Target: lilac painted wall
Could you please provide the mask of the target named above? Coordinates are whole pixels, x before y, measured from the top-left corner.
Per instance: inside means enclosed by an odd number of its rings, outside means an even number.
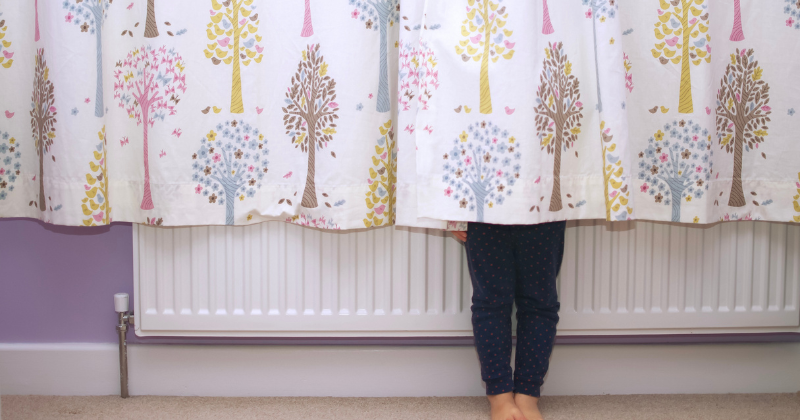
[[[30,219],[0,219],[0,343],[117,343],[112,295],[124,291],[133,298],[132,229],[130,224],[122,223],[96,228],[54,226]],[[139,338],[129,332],[128,343],[245,344],[371,345],[472,345],[471,338],[312,338],[231,339],[227,338],[183,338],[161,337]],[[619,336],[586,337],[572,336],[558,337],[557,344],[621,344],[756,342],[800,342],[800,333],[776,334],[693,335]]]
[[[36,220],[15,218],[17,219],[0,219],[0,343],[65,343],[72,342],[113,343],[117,341],[115,329],[116,317],[113,306],[113,293],[126,292],[133,298],[132,230],[131,224],[114,224],[109,227],[69,227],[48,225]]]

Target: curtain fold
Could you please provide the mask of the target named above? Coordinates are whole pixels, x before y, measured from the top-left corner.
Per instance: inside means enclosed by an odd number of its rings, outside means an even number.
[[[358,229],[391,225],[459,229],[468,221],[510,224],[537,223],[564,219],[649,220],[688,223],[711,223],[730,220],[800,221],[800,147],[797,142],[798,66],[800,6],[795,1],[769,2],[730,0],[301,0],[282,2],[267,0],[148,0],[125,2],[106,0],[40,0],[0,5],[0,113],[0,217],[31,217],[62,225],[99,225],[122,221],[160,225],[237,225],[279,220],[323,229]]]

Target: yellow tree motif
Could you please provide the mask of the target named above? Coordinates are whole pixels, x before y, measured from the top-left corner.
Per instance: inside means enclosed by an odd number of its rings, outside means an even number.
[[[1,42],[0,51],[0,65],[5,68],[10,68],[13,63],[13,58],[14,53],[8,50],[12,43],[4,39],[8,28],[5,19],[2,19],[2,12],[0,12],[0,44]]]
[[[375,226],[391,225],[395,223],[396,198],[395,194],[396,184],[397,159],[396,142],[391,119],[379,128],[381,136],[377,141],[375,148],[376,155],[372,157],[373,166],[369,170],[369,190],[366,194],[366,204],[369,211],[363,221],[367,228]]]
[[[467,62],[471,61],[481,62],[480,83],[480,112],[484,114],[492,114],[492,107],[489,73],[489,59],[495,64],[501,57],[509,61],[514,56],[515,43],[505,39],[512,36],[513,30],[503,29],[506,25],[508,17],[505,5],[498,10],[499,4],[490,0],[468,0],[467,17],[462,23],[461,34],[464,38],[455,47],[456,53],[461,55],[462,61]]]
[[[691,65],[699,66],[702,61],[711,62],[710,34],[708,34],[709,24],[709,14],[707,10],[706,0],[659,0],[660,4],[659,15],[659,21],[655,25],[655,36],[660,43],[655,44],[655,49],[651,50],[654,57],[658,59],[664,65],[670,63],[681,64],[681,78],[679,94],[679,113],[693,113],[693,109],[691,73]]]
[[[627,206],[630,198],[630,191],[627,184],[623,185],[622,177],[624,170],[622,166],[622,160],[619,156],[611,154],[617,149],[616,143],[612,143],[614,137],[610,133],[610,128],[606,129],[604,120],[600,126],[601,130],[604,184],[604,195],[606,203],[606,221],[612,221],[611,212],[621,212],[615,216],[615,220],[622,221],[627,220],[628,216],[633,210]]]
[[[205,56],[211,60],[215,66],[221,63],[233,65],[232,74],[231,113],[243,113],[244,109],[242,97],[241,76],[240,64],[247,66],[253,61],[260,63],[263,57],[263,47],[257,44],[263,40],[261,36],[256,34],[259,24],[258,13],[252,14],[255,9],[254,0],[226,0],[221,3],[216,0],[211,0],[213,11],[212,9],[211,23],[207,23],[207,35],[210,41],[217,41],[206,45]],[[225,10],[221,11],[224,6]]]
[[[89,226],[106,225],[110,224],[111,220],[110,214],[111,210],[108,193],[107,163],[106,144],[107,146],[105,125],[98,134],[100,141],[93,153],[94,158],[89,164],[91,172],[86,174],[86,178],[88,185],[85,186],[86,192],[86,197],[82,199],[82,211],[84,215],[90,217],[82,220],[84,226]]]
[[[798,194],[793,197],[794,199],[793,206],[794,204],[794,210],[799,213],[800,213],[800,182],[796,183],[797,188],[797,192]],[[800,214],[797,215],[793,217],[793,221],[797,223],[800,223]],[[798,180],[800,181],[800,173],[798,173]]]

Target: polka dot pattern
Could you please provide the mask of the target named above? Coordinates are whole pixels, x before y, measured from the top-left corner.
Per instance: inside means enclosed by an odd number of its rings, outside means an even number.
[[[486,383],[487,396],[513,392],[539,397],[541,385],[547,372],[558,320],[559,305],[556,286],[556,280],[563,256],[566,221],[534,225],[496,225],[477,223],[469,223],[466,249],[473,290],[472,320],[476,347],[480,359],[482,380]],[[510,364],[512,349],[512,310],[515,303],[517,307],[517,349],[513,376]]]

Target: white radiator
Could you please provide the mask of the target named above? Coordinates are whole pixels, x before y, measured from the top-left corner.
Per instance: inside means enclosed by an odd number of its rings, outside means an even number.
[[[400,228],[388,228],[350,233],[319,231],[278,222],[242,227],[157,228],[133,225],[136,333],[141,336],[471,336],[470,309],[471,288],[462,246],[442,232]],[[568,224],[566,250],[560,281],[561,331],[592,331],[720,328],[797,327],[800,323],[800,226],[754,222],[738,222],[698,228],[643,222],[608,224],[588,221]]]

